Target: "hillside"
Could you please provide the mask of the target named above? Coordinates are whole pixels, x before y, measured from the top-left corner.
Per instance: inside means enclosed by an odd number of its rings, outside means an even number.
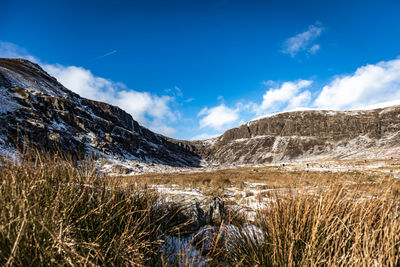
[[[388,157],[395,156],[399,149],[400,133],[400,105],[380,109],[353,111],[335,111],[313,110],[289,112],[281,113],[252,121],[227,131],[221,136],[205,144],[209,144],[204,155],[208,162],[219,164],[230,164],[235,163],[239,164],[256,163],[287,162],[295,160],[310,160],[318,158],[331,159],[381,157]]]
[[[286,112],[254,120],[227,131],[219,137],[203,141],[189,141],[177,140],[159,135],[140,125],[126,112],[115,106],[83,98],[69,90],[48,74],[38,65],[23,59],[0,59],[0,148],[4,151],[18,147],[22,147],[24,142],[49,150],[59,148],[64,151],[81,156],[91,154],[98,158],[105,158],[119,160],[131,160],[148,164],[157,164],[178,167],[195,167],[211,165],[222,165],[227,166],[253,164],[261,164],[320,159],[335,159],[377,157],[393,157],[400,149],[400,105],[381,109],[353,111],[329,111],[317,110]]]
[[[10,147],[22,147],[26,141],[37,147],[43,147],[47,149],[60,148],[64,151],[79,155],[90,154],[99,157],[122,159],[133,159],[149,163],[165,164],[175,166],[198,167],[201,159],[196,155],[163,137],[141,126],[126,112],[115,106],[83,98],[64,87],[54,78],[49,75],[38,65],[23,59],[0,59],[0,146],[4,150]]]

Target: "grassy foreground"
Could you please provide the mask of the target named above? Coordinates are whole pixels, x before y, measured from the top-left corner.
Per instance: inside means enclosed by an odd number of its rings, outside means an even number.
[[[139,266],[196,265],[187,255],[179,255],[172,261],[163,252],[162,243],[166,236],[172,236],[179,232],[179,222],[169,223],[174,220],[172,213],[164,208],[156,208],[162,199],[157,195],[136,184],[120,186],[99,175],[90,164],[76,164],[66,157],[54,155],[41,155],[33,153],[16,162],[0,161],[0,266],[46,266],[50,265],[93,266]],[[213,235],[207,237],[210,247],[202,252],[209,266],[400,266],[400,209],[398,192],[391,189],[398,187],[398,182],[391,183],[386,180],[367,187],[332,185],[328,188],[301,191],[301,186],[287,194],[273,192],[269,195],[268,208],[258,211],[255,222],[251,225],[244,223],[233,227],[228,220],[217,226]],[[280,173],[283,180],[285,174]]]
[[[115,265],[134,266],[163,264],[159,246],[160,235],[174,229],[165,229],[165,217],[162,212],[152,208],[158,202],[158,197],[141,188],[132,186],[122,189],[108,187],[94,170],[93,166],[82,165],[78,168],[69,159],[55,155],[50,156],[28,155],[19,162],[1,162],[0,173],[0,266],[27,266],[68,265],[72,266]]]

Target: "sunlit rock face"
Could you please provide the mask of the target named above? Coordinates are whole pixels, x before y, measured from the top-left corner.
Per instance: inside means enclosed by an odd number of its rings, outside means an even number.
[[[390,155],[391,148],[398,148],[400,137],[400,105],[381,109],[353,111],[329,111],[319,110],[287,112],[278,114],[252,121],[227,131],[221,136],[208,143],[208,147],[204,150],[208,161],[213,163],[226,164],[267,163],[298,160],[323,157],[330,159],[363,156],[368,152],[373,156],[378,151]]]

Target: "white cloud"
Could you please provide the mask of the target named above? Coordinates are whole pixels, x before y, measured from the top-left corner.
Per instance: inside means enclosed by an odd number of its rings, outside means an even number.
[[[270,80],[265,81],[261,82],[262,85],[271,87],[275,87],[279,85],[280,84],[276,81]]]
[[[39,60],[31,55],[24,49],[14,44],[9,42],[5,42],[0,40],[0,57],[7,58],[24,58],[37,63]]]
[[[200,128],[202,128],[209,127],[217,130],[221,130],[226,126],[238,120],[239,116],[239,110],[237,109],[233,109],[229,108],[223,104],[219,105],[209,109],[209,108],[206,107],[202,109],[198,115],[199,117],[204,116],[203,117],[200,121]]]
[[[60,64],[46,64],[42,63],[36,58],[32,56],[25,50],[14,44],[0,41],[0,57],[19,58],[25,58],[40,64],[48,73],[56,78],[62,84],[69,89],[86,98],[100,101],[115,105],[121,108],[130,114],[136,120],[141,124],[156,132],[171,136],[177,131],[169,125],[178,119],[180,115],[177,111],[172,109],[172,106],[175,102],[175,98],[167,95],[161,96],[156,95],[145,92],[140,92],[127,88],[124,84],[93,75],[91,71],[81,67],[73,66],[64,66]],[[175,90],[181,95],[181,90],[176,87]]]
[[[389,61],[383,61],[373,65],[371,64],[358,68],[354,74],[338,77],[330,83],[322,88],[322,90],[314,102],[314,106],[318,108],[341,109],[352,109],[374,104],[376,103],[389,101],[400,98],[400,59],[397,59]]]
[[[263,96],[263,100],[262,104],[258,108],[258,112],[256,113],[261,113],[267,111],[273,111],[282,108],[282,105],[287,104],[292,107],[298,104],[302,104],[310,96],[310,92],[306,91],[306,93],[301,93],[299,96],[298,94],[300,90],[310,86],[313,82],[310,80],[299,80],[291,82],[285,82],[278,88],[270,88]]]
[[[383,107],[400,104],[400,58],[392,60],[380,62],[376,64],[371,64],[358,68],[354,73],[338,77],[323,87],[321,91],[313,94],[309,88],[314,81],[308,80],[299,80],[280,83],[273,81],[262,82],[264,85],[270,87],[263,96],[261,103],[247,102],[237,102],[234,109],[222,105],[210,109],[206,108],[201,111],[199,115],[205,116],[200,122],[201,128],[208,126],[212,128],[222,130],[223,126],[232,126],[228,123],[237,123],[244,120],[244,118],[255,118],[278,112],[299,110],[332,109],[342,110],[345,109],[367,109]],[[209,136],[205,135],[203,136],[195,136],[194,139],[206,138]]]
[[[180,88],[176,86],[174,86],[174,88],[176,91],[176,95],[180,97],[184,96],[183,95],[183,94]]]
[[[372,107],[383,106],[374,104],[385,102],[385,105],[397,103],[400,98],[400,58],[381,62],[360,67],[353,73],[336,77],[333,81],[323,86],[321,92],[310,93],[311,80],[299,80],[280,83],[275,81],[262,82],[268,88],[261,99],[255,103],[241,100],[234,107],[229,107],[223,104],[210,108],[205,108],[198,114],[200,129],[206,128],[210,130],[222,131],[252,117],[271,113],[291,110],[312,108],[321,109],[355,109],[367,106]],[[155,95],[148,92],[140,92],[127,88],[124,84],[96,76],[89,70],[75,66],[65,66],[58,64],[44,64],[23,49],[11,43],[0,41],[0,57],[23,57],[40,64],[47,71],[68,88],[84,97],[109,103],[120,107],[132,115],[135,120],[154,131],[170,136],[176,134],[172,126],[180,117],[179,112],[175,109],[176,99],[183,96],[182,92],[179,87],[174,87],[168,91],[168,95]],[[313,54],[320,49],[319,45],[312,42],[323,30],[321,26],[316,24],[310,26],[308,31],[297,35],[288,40],[287,54],[294,55],[302,50]],[[216,136],[211,132],[207,132],[192,138],[194,139],[203,139]],[[194,100],[190,98],[182,101],[190,102]],[[218,98],[223,101],[223,95]],[[289,43],[293,45],[289,50]]]
[[[89,99],[95,99],[93,100],[103,101],[107,100],[108,96],[113,93],[117,86],[111,81],[100,77],[96,77],[88,70],[81,67],[71,66],[65,66],[58,64],[46,64],[41,66],[51,75],[57,78],[58,81],[66,87],[78,94]]]
[[[194,98],[189,98],[183,101],[186,103],[189,103],[195,100]]]
[[[307,31],[298,34],[288,39],[284,42],[283,47],[282,53],[288,54],[292,57],[295,57],[298,53],[303,51],[307,51],[312,54],[314,54],[320,49],[320,45],[316,44],[312,44],[318,36],[322,33],[324,29],[319,22],[309,26]]]
[[[295,96],[289,100],[289,103],[287,107],[285,108],[291,110],[299,108],[306,107],[310,104],[311,98],[311,92],[307,90]]]
[[[271,88],[264,94],[262,103],[258,104],[251,102],[238,101],[234,108],[227,107],[225,104],[221,104],[212,108],[205,107],[199,112],[198,116],[202,117],[200,120],[200,129],[207,127],[218,131],[222,131],[254,118],[254,114],[260,115],[264,115],[273,111],[292,110],[306,107],[311,102],[311,92],[307,90],[301,90],[312,85],[312,80],[296,80],[298,81],[285,82],[279,86],[279,83],[271,81],[263,82],[263,84],[277,87],[275,88]],[[214,134],[204,133],[203,134],[192,137],[192,140],[201,139],[206,139],[214,137]],[[224,98],[219,97],[220,100]]]
[[[183,97],[183,95],[182,91],[179,87],[175,86],[174,85],[173,89],[170,88],[163,90],[167,93],[174,96],[179,97]]]
[[[316,45],[311,46],[309,50],[308,51],[312,54],[316,54],[317,51],[320,50],[320,45],[318,44],[314,44]]]
[[[396,99],[396,100],[387,101],[385,102],[381,102],[370,105],[354,108],[353,109],[353,110],[357,109],[368,110],[382,108],[398,105],[400,105],[400,99]]]
[[[132,115],[133,118],[143,125],[163,134],[172,135],[176,132],[170,127],[165,124],[166,121],[176,121],[178,116],[177,112],[173,112],[170,105],[175,99],[169,96],[161,96],[153,95],[147,92],[140,92],[126,88],[126,86],[120,83],[117,83],[105,78],[95,76],[88,70],[81,67],[71,66],[63,66],[59,64],[51,65],[47,64],[42,66],[49,74],[57,78],[59,82],[71,90],[86,98],[100,101],[115,105],[121,108]]]

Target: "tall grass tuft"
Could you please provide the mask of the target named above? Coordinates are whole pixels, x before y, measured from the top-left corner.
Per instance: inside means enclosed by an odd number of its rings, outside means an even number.
[[[29,266],[68,265],[75,266],[88,265],[128,265],[132,266],[161,264],[163,260],[159,248],[160,234],[169,232],[162,223],[166,220],[161,210],[154,209],[159,200],[157,195],[137,186],[132,186],[127,188],[109,187],[95,170],[93,164],[82,161],[79,166],[66,156],[34,152],[27,152],[17,161],[1,160],[0,165],[0,265],[9,266]]]
[[[400,203],[392,197],[391,193],[377,190],[375,195],[365,195],[356,190],[350,192],[342,188],[334,188],[314,193],[297,191],[292,194],[272,194],[269,207],[258,212],[255,224],[258,230],[242,227],[229,237],[229,242],[221,249],[227,249],[223,259],[224,263],[242,266],[400,266]]]

